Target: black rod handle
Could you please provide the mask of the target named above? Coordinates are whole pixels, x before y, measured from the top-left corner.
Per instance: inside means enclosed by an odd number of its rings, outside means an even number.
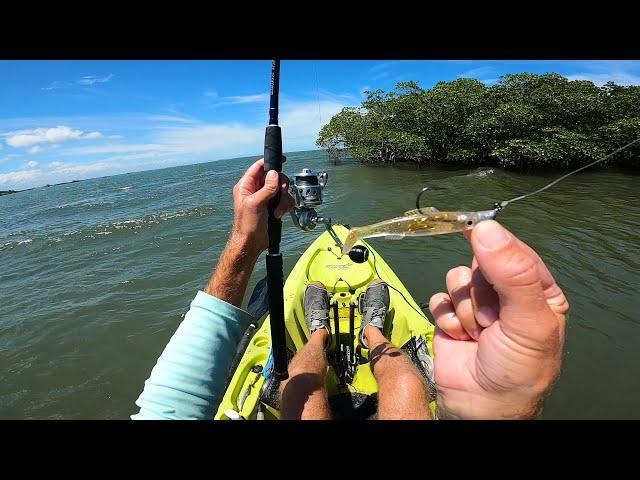
[[[267,254],[266,258],[267,272],[267,280],[269,301],[270,323],[272,342],[272,352],[274,363],[274,367],[273,374],[277,380],[286,380],[288,377],[288,362],[286,344],[286,338],[284,308],[283,288],[284,284],[283,277],[283,263],[281,254]]]
[[[280,126],[276,125],[270,125],[266,127],[264,149],[264,169],[266,173],[271,170],[282,171],[282,135]]]
[[[264,172],[274,170],[278,172],[282,172],[282,145],[281,130],[279,126],[275,125],[270,125],[266,127],[265,137],[264,160]],[[269,213],[268,226],[269,246],[268,250],[270,254],[275,254],[279,253],[279,249],[281,237],[282,221],[274,216],[274,212],[281,199],[280,191],[278,191],[274,197],[269,201],[268,208]]]

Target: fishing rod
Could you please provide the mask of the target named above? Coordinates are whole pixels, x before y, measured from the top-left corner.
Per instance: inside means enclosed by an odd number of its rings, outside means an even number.
[[[276,218],[274,212],[280,201],[280,189],[277,193],[269,202],[268,233],[269,244],[266,256],[267,284],[273,361],[274,363],[273,374],[277,380],[287,380],[288,374],[283,290],[284,286],[283,275],[283,261],[280,247],[282,224],[281,219]],[[282,140],[281,129],[278,123],[280,60],[273,60],[272,65],[269,118],[269,122],[265,132],[264,155],[264,173],[274,170],[280,173],[282,169]]]

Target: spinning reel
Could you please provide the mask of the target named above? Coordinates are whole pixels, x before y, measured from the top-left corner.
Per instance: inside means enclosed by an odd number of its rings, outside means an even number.
[[[295,225],[299,228],[305,231],[310,231],[314,229],[317,224],[322,223],[328,226],[329,230],[331,225],[331,218],[319,217],[314,207],[320,206],[323,202],[323,191],[328,179],[328,172],[315,173],[309,168],[305,168],[290,178],[290,185],[289,192],[294,199],[295,204],[291,215]]]
[[[293,197],[295,204],[291,214],[294,225],[305,231],[311,231],[319,224],[324,224],[327,230],[334,240],[339,248],[342,249],[343,244],[332,228],[332,221],[330,217],[319,216],[314,208],[323,204],[323,191],[328,179],[328,172],[323,172],[315,173],[309,168],[303,168],[302,171],[290,177],[290,181],[289,194]],[[364,246],[355,246],[349,253],[349,257],[356,263],[362,263],[367,260],[369,252]]]

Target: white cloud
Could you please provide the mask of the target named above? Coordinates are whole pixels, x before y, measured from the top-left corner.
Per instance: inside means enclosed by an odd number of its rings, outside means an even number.
[[[149,115],[145,117],[145,119],[152,122],[166,122],[189,123],[195,123],[195,120],[191,118],[186,116],[170,115]]]
[[[457,78],[472,78],[477,80],[483,83],[487,86],[491,86],[497,83],[499,79],[500,74],[496,68],[492,66],[483,66],[468,70],[457,75]]]
[[[252,95],[236,96],[222,97],[223,103],[234,104],[242,104],[253,103],[266,102],[269,98],[269,94],[266,93],[262,94],[256,94]]]
[[[617,61],[609,60],[599,61],[595,60],[593,61],[580,61],[572,62],[574,73],[564,75],[570,80],[587,80],[592,82],[597,85],[603,85],[609,81],[612,81],[620,85],[640,85],[640,64],[637,60],[629,61],[625,60]]]
[[[104,162],[119,162],[124,161],[129,162],[133,160],[138,160],[150,158],[157,159],[160,157],[173,154],[175,152],[149,151],[150,152],[132,153],[122,155],[118,155],[110,157],[103,159]],[[132,167],[136,168],[141,166],[142,164],[137,163]]]
[[[264,127],[250,127],[239,124],[208,124],[190,128],[177,129],[164,133],[159,139],[165,147],[177,152],[190,153],[219,152],[223,155],[233,152],[245,151],[238,148],[259,145],[264,139]]]
[[[290,102],[283,102],[281,110],[280,121],[283,131],[283,142],[287,151],[301,150],[311,148],[315,148],[315,142],[320,129],[325,124],[344,107],[349,106],[357,106],[355,102],[344,102],[337,100],[325,100],[320,102],[314,101]]]
[[[372,75],[371,80],[377,80],[382,79],[390,76],[393,69],[400,61],[395,60],[391,61],[386,61],[375,65],[369,69],[369,74]]]
[[[69,85],[68,82],[58,81],[53,81],[47,86],[40,89],[45,90],[47,91],[59,89]]]
[[[50,169],[46,170],[39,168],[32,168],[0,174],[0,186],[12,189],[21,189],[48,184],[55,184],[73,180],[80,180],[96,176],[99,173],[113,173],[114,165],[110,163],[100,162],[89,164],[64,164],[60,162],[53,162],[49,165]]]
[[[32,169],[36,168],[38,166],[38,162],[36,161],[30,161],[26,163],[27,168]]]
[[[42,147],[38,145],[36,145],[30,148],[26,151],[30,154],[35,154],[40,152],[41,150],[42,152]]]
[[[5,140],[8,145],[14,147],[26,147],[42,143],[48,143],[57,144],[71,140],[84,139],[95,139],[103,136],[98,132],[93,132],[86,134],[81,130],[73,129],[67,126],[59,126],[52,128],[39,128],[32,130],[24,130],[12,132],[4,134],[6,138]]]
[[[190,163],[261,154],[263,149],[265,123],[263,116],[256,114],[255,118],[245,123],[205,123],[193,118],[169,115],[130,114],[119,117],[108,117],[93,119],[86,131],[63,126],[47,129],[39,128],[1,133],[8,145],[27,148],[42,147],[50,151],[54,145],[64,144],[52,158],[44,157],[42,161],[20,171],[4,173],[0,179],[11,188],[17,189],[101,176]],[[322,125],[345,106],[354,106],[360,102],[357,98],[323,93],[320,99],[293,101],[285,96],[282,100],[280,120],[283,129],[284,147],[288,152],[314,148],[318,132]],[[116,140],[123,137],[116,135],[107,135],[93,130],[109,131],[115,122],[119,128],[127,129],[127,137],[134,136],[128,133],[139,127],[141,122],[146,134],[142,142],[129,144]],[[250,103],[261,99],[266,101],[266,94],[253,96],[223,97],[227,101]],[[101,143],[68,146],[65,142],[103,138]],[[79,124],[79,119],[60,119],[58,125]],[[117,122],[116,118],[128,119],[131,125]],[[156,116],[154,123],[144,121]]]
[[[75,82],[76,84],[86,86],[90,86],[99,83],[106,83],[112,80],[114,76],[112,73],[108,75],[103,77],[90,75],[84,76]],[[57,80],[52,82],[45,87],[41,87],[41,90],[49,91],[56,90],[74,85],[70,82]]]
[[[497,76],[496,78],[492,78],[480,79],[479,80],[487,86],[491,86],[496,84],[499,80],[499,79]]]
[[[110,81],[114,76],[114,74],[110,74],[103,77],[92,76],[92,75],[82,77],[81,79],[77,81],[78,84],[88,86],[98,83],[106,83]]]
[[[41,170],[25,170],[19,171],[11,172],[0,174],[0,185],[7,185],[13,188],[18,188],[23,187],[31,182],[35,181],[41,177]]]
[[[96,131],[88,133],[82,138],[89,139],[97,139],[102,138],[102,134],[99,132]]]
[[[640,85],[640,76],[629,73],[617,71],[619,72],[603,73],[581,73],[565,76],[570,80],[587,80],[592,82],[596,85],[601,86],[612,80],[615,84],[627,86],[634,85]]]
[[[217,107],[219,106],[232,105],[248,104],[266,102],[269,100],[269,94],[267,93],[245,95],[220,97],[216,91],[206,90],[203,95],[211,100],[211,105]]]
[[[496,76],[497,72],[496,68],[491,66],[483,66],[472,69],[468,70],[457,75],[458,78],[474,78],[478,79],[481,78],[485,78],[489,75],[490,76]]]
[[[55,173],[58,175],[70,175],[84,177],[87,175],[107,170],[113,168],[112,164],[104,162],[96,162],[98,163],[86,164],[60,164],[55,167]]]
[[[172,147],[161,144],[117,144],[113,145],[106,145],[71,148],[59,153],[59,155],[90,155],[99,154],[122,153],[136,152],[155,151],[167,151],[172,149]]]

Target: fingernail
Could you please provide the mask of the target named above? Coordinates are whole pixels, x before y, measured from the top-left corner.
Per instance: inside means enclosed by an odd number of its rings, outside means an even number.
[[[279,173],[274,170],[270,170],[267,174],[265,179],[271,183],[273,183],[274,181],[278,181],[279,175],[277,174]]]
[[[490,326],[494,322],[498,319],[498,313],[492,308],[488,306],[481,306],[477,308],[476,316],[476,320],[482,327],[486,328]]]
[[[492,220],[488,220],[477,223],[473,234],[477,239],[480,245],[487,250],[497,250],[505,246],[508,242],[510,238],[508,232],[497,222]]]

